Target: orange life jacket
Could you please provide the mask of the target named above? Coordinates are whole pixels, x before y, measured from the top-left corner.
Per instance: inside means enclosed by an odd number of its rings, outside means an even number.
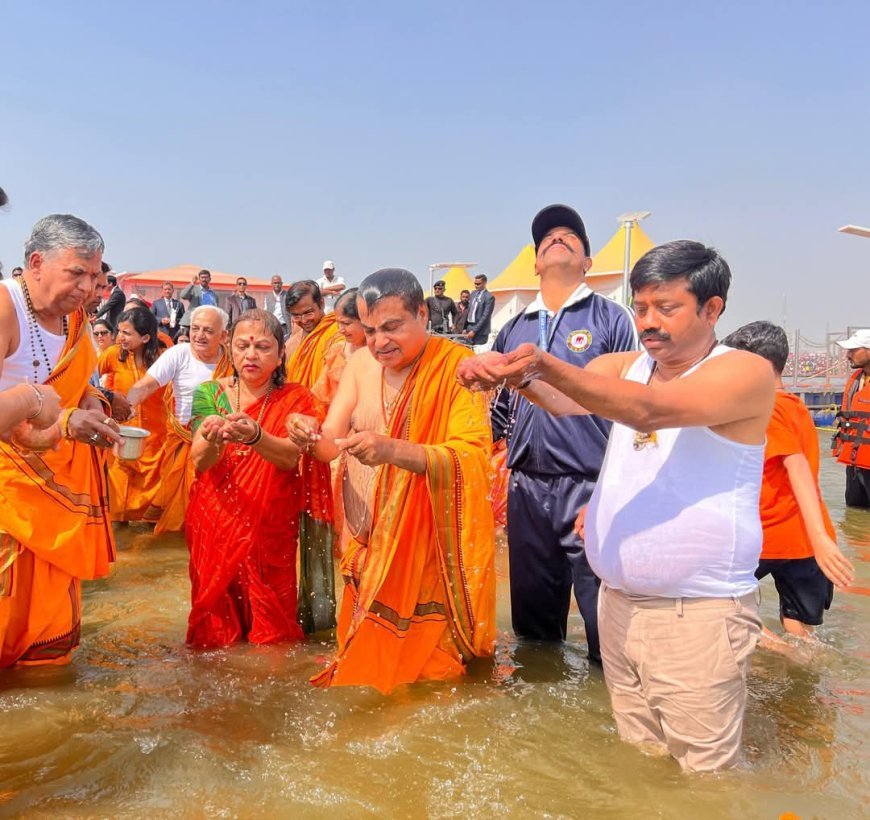
[[[859,382],[863,370],[857,369],[848,381],[844,391],[842,409],[837,415],[838,427],[832,441],[833,454],[839,462],[864,469],[870,469],[870,377],[866,378],[863,388],[859,390]]]

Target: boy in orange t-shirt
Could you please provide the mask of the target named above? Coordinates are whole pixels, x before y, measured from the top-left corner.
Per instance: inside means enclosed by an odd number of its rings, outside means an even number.
[[[837,547],[834,527],[822,500],[818,484],[819,450],[817,434],[810,415],[800,398],[785,391],[781,378],[788,354],[788,341],[784,330],[769,322],[761,321],[745,325],[722,341],[725,345],[755,353],[770,361],[777,376],[777,393],[772,417],[768,426],[760,510],[764,538],[759,566],[755,574],[760,579],[771,573],[780,599],[780,618],[786,633],[810,638],[814,626],[823,623],[823,612],[831,606],[834,585],[840,588],[848,586],[853,576],[853,567]]]

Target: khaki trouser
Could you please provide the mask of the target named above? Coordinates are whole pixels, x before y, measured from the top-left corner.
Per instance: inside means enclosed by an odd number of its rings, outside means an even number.
[[[746,700],[746,679],[750,657],[761,631],[756,592],[740,598],[646,598],[631,596],[602,584],[599,599],[599,625],[604,672],[620,737],[628,741],[671,753],[686,771],[710,771],[733,765],[738,759]]]

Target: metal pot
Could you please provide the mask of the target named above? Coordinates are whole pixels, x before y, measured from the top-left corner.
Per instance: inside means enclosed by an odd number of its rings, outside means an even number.
[[[124,441],[120,444],[115,446],[116,455],[123,460],[136,460],[141,456],[144,449],[145,440],[150,434],[148,430],[142,428],[130,426],[121,426],[118,432],[122,437]]]

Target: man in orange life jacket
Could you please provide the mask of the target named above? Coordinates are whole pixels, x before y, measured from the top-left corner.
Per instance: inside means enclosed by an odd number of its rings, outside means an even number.
[[[846,465],[846,482],[845,501],[847,506],[870,508],[870,329],[858,329],[847,339],[836,343],[847,351],[847,358],[854,371],[845,386],[841,410],[838,416],[838,428],[833,440],[833,454],[839,462]]]

